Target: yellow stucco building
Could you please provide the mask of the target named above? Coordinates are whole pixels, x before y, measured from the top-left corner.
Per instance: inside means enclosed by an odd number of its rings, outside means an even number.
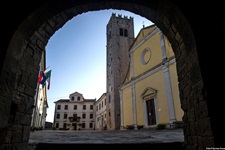
[[[121,118],[121,129],[124,129],[128,126],[134,126],[135,130],[139,126],[144,126],[144,128],[155,127],[160,124],[164,124],[168,127],[172,123],[178,121],[182,121],[183,111],[180,104],[178,84],[178,80],[176,68],[176,62],[172,48],[166,37],[165,37],[157,26],[152,25],[147,27],[142,28],[130,49],[130,64],[128,72],[126,77],[123,83],[120,87],[120,96]]]

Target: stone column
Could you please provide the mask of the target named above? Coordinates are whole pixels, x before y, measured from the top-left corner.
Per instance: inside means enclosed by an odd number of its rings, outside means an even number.
[[[159,30],[160,42],[161,49],[162,55],[162,61],[165,61],[167,59],[165,46],[164,37],[163,33]]]
[[[123,130],[124,128],[124,123],[123,120],[124,122],[123,113],[123,98],[122,93],[123,95],[122,90],[119,91],[120,97],[120,109],[121,123],[120,130]]]
[[[133,51],[131,51],[130,54],[130,61],[131,65],[130,63],[131,67],[131,71],[130,69],[131,73],[130,71],[131,75],[131,78],[135,77],[134,76],[134,69],[133,56]]]
[[[163,70],[165,81],[166,90],[167,100],[169,112],[169,116],[170,122],[171,123],[175,121],[176,121],[175,114],[173,99],[172,92],[170,77],[169,73],[168,64],[167,64],[163,66]]]
[[[136,99],[135,86],[136,85],[132,84],[132,100],[133,114],[133,119],[134,129],[137,130],[137,118],[136,105]]]
[[[163,67],[162,69],[164,74],[165,83],[166,89],[167,100],[168,104],[169,114],[170,123],[173,123],[171,122],[176,121],[175,114],[173,99],[172,92],[170,77],[168,66],[168,62],[166,62]],[[160,38],[160,42],[162,54],[162,62],[165,62],[167,60],[165,44],[164,40],[164,36],[162,32],[160,30],[159,32]]]

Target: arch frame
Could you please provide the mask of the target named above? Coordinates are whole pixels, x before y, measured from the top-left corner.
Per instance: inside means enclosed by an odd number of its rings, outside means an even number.
[[[32,107],[32,103],[35,93],[36,83],[39,71],[39,63],[41,59],[41,55],[50,38],[58,30],[68,21],[74,17],[85,12],[90,11],[108,9],[110,8],[127,10],[153,21],[167,37],[172,45],[175,55],[177,63],[177,69],[180,92],[181,106],[184,111],[184,128],[185,144],[193,147],[197,144],[202,145],[194,141],[188,140],[188,136],[196,137],[198,133],[189,132],[196,120],[191,117],[193,109],[197,109],[196,106],[189,104],[192,98],[193,90],[204,91],[194,96],[203,103],[205,103],[201,109],[208,111],[207,104],[204,99],[207,92],[205,88],[201,72],[194,35],[190,25],[177,7],[168,1],[151,1],[147,3],[145,1],[133,2],[132,0],[110,1],[99,0],[99,1],[76,2],[72,0],[65,3],[61,0],[56,2],[48,1],[43,5],[37,9],[31,14],[20,24],[18,29],[14,32],[7,49],[0,79],[1,79],[1,92],[0,96],[3,101],[4,114],[1,113],[1,128],[5,127],[9,124],[13,122],[13,118],[19,118],[18,113],[25,114],[26,118],[18,125],[18,129],[28,130],[30,123],[31,113],[26,111]],[[210,119],[208,114],[194,114],[194,116],[198,116],[197,121],[206,120],[210,130]],[[213,137],[213,133],[212,132],[207,135],[209,139]],[[209,147],[213,147],[215,142],[209,142]],[[15,106],[17,111],[12,111]],[[7,132],[13,131],[10,128]],[[20,104],[25,101],[25,105]],[[27,132],[26,139],[29,135]],[[194,73],[195,77],[192,78]],[[31,82],[26,82],[28,80]]]

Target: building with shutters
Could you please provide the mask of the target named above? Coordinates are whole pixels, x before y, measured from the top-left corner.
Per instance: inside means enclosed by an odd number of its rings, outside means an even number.
[[[96,100],[97,99],[85,99],[81,93],[75,92],[69,95],[69,99],[61,99],[55,102],[55,109],[53,127],[54,129],[65,130],[94,130],[95,126],[94,120],[94,104]]]
[[[101,97],[96,101],[94,105],[95,123],[95,129],[98,130],[107,130],[107,123],[106,119],[107,121],[106,114],[107,116],[106,107],[106,93],[103,93]]]

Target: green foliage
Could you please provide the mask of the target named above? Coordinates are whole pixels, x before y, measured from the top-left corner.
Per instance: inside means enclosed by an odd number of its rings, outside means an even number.
[[[158,124],[156,128],[156,130],[163,129],[167,128],[166,127],[166,124]]]
[[[144,129],[144,125],[137,125],[138,130],[142,129],[143,127]]]
[[[127,129],[131,130],[135,128],[134,125],[126,125],[126,129]],[[137,129],[139,130],[143,128],[145,126],[143,125],[137,125]]]
[[[134,125],[126,125],[126,129],[132,130],[133,128],[134,130]]]

